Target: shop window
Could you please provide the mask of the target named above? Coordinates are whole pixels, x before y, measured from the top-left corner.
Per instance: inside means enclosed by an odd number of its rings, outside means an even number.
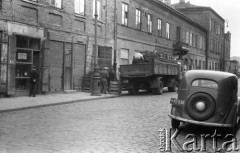
[[[100,68],[107,67],[111,67],[112,65],[112,48],[110,47],[102,46],[98,46],[98,63]]]
[[[128,64],[129,64],[129,50],[127,49],[121,49],[121,53],[120,51],[121,55],[120,53],[121,61],[121,65]]]

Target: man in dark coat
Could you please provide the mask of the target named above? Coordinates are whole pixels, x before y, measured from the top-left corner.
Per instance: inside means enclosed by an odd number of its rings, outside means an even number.
[[[37,71],[35,66],[32,66],[32,69],[30,73],[30,86],[29,97],[31,97],[33,95],[34,98],[36,95],[36,86],[38,81],[39,73]]]

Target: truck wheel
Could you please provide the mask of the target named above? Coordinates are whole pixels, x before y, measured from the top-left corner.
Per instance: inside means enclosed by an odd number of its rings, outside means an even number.
[[[173,119],[171,121],[172,128],[174,128],[174,129],[179,127],[180,123],[180,121]]]
[[[160,87],[153,89],[156,91],[154,93],[158,95],[161,95],[163,92],[163,84],[161,80],[159,86]]]

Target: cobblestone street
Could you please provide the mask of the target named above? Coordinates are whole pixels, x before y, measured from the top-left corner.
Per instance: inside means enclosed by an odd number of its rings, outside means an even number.
[[[167,115],[170,111],[169,99],[172,97],[176,97],[177,93],[166,92],[162,95],[158,96],[145,93],[141,95],[131,96],[130,95],[114,98],[92,101],[38,108],[19,111],[15,111],[1,114],[0,119],[0,153],[159,153],[159,130],[162,128],[170,128],[170,120]],[[181,145],[188,131],[194,132],[200,135],[199,131],[204,132],[209,132],[209,129],[197,129],[200,127],[189,126],[188,130],[183,130],[178,139]],[[171,150],[174,152],[179,152],[173,145]],[[210,145],[207,144],[208,152],[211,152]],[[210,130],[211,134],[215,131],[210,129]]]

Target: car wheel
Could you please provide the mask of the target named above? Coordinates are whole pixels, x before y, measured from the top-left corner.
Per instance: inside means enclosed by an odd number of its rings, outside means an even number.
[[[185,107],[188,114],[191,118],[195,120],[202,121],[209,119],[213,114],[215,112],[216,104],[213,98],[209,95],[205,93],[197,93],[193,95],[187,100]]]
[[[171,121],[172,128],[174,128],[174,129],[179,127],[180,123],[180,121],[173,119]]]

